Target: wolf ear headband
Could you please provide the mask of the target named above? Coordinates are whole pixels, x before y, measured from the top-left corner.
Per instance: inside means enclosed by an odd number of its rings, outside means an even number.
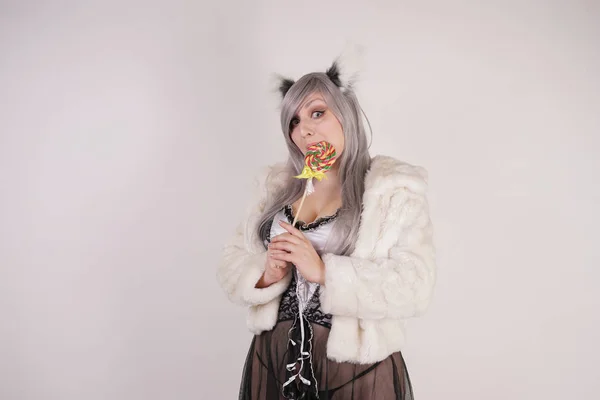
[[[362,50],[358,46],[350,49],[346,49],[332,64],[325,72],[331,81],[344,93],[352,89],[360,71],[360,63],[362,60]],[[282,100],[289,90],[295,84],[295,80],[277,75],[277,88],[281,96]]]

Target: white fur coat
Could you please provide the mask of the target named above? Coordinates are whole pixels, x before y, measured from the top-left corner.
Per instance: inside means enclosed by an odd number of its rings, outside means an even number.
[[[340,362],[369,363],[379,361],[402,348],[405,320],[422,314],[430,302],[436,278],[435,254],[432,241],[432,229],[426,196],[427,188],[427,172],[422,168],[410,165],[386,156],[375,156],[366,175],[361,222],[354,252],[349,256],[322,254],[326,270],[325,284],[321,288],[320,298],[322,310],[332,315],[332,324],[327,346],[327,358]],[[269,195],[283,183],[282,163],[268,168],[258,181],[259,195],[246,220],[241,223],[231,241],[225,246],[217,274],[218,281],[232,301],[248,306],[247,326],[256,334],[272,329],[276,323],[280,299],[290,282],[291,274],[267,288],[259,289],[254,287],[264,271],[266,252],[264,246],[255,233],[259,217]],[[273,172],[267,181],[268,172]]]

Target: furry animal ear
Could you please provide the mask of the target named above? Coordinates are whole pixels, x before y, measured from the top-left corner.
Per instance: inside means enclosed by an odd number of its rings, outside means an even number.
[[[342,84],[339,77],[340,76],[338,64],[336,59],[336,61],[334,61],[330,68],[327,69],[326,74],[330,79],[336,86],[340,87],[343,85]]]
[[[344,92],[352,88],[357,79],[362,68],[363,56],[363,48],[357,45],[352,46],[348,45],[341,54],[332,64],[326,73],[333,83],[337,86]]]
[[[354,84],[357,80],[360,72],[363,68],[363,55],[364,51],[362,46],[357,45],[346,45],[343,51],[326,71],[326,74],[333,83],[344,93],[352,89]],[[290,89],[295,83],[295,80],[278,74],[271,74],[271,86],[273,92],[277,91],[279,95],[279,100],[283,100]]]
[[[279,96],[281,101],[295,82],[293,79],[285,77],[281,75],[277,74],[272,74],[270,80],[271,78],[271,83],[272,91],[277,92]]]
[[[279,90],[282,98],[283,99],[291,87],[294,85],[295,81],[291,79],[287,78],[283,78],[279,86]]]

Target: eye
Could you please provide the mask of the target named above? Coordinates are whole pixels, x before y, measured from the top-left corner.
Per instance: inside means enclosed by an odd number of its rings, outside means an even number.
[[[317,118],[323,115],[324,113],[324,111],[315,111],[312,113],[312,117],[315,118],[315,115],[318,114],[316,117]]]
[[[297,118],[293,118],[290,122],[290,130],[294,130],[292,129],[294,128],[298,125],[299,121],[299,119]]]

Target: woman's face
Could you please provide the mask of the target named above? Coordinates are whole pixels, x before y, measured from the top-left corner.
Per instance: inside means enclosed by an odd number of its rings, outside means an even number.
[[[323,97],[320,93],[314,93],[306,97],[290,124],[290,135],[292,140],[301,151],[305,155],[308,147],[313,144],[322,141],[330,142],[334,147],[339,158],[344,148],[344,136],[341,124],[337,118],[328,107]]]

